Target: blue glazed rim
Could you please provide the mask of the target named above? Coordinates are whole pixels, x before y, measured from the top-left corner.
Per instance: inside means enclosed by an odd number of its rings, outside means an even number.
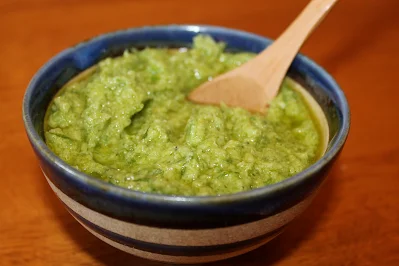
[[[87,187],[102,192],[115,199],[119,198],[142,201],[149,203],[161,204],[165,203],[174,206],[188,207],[206,204],[216,204],[231,203],[250,200],[295,186],[303,182],[326,167],[339,154],[345,143],[350,129],[350,109],[346,98],[342,90],[330,74],[312,60],[302,54],[298,54],[294,62],[299,61],[307,73],[317,78],[320,83],[324,84],[333,89],[326,89],[329,95],[335,98],[334,104],[341,113],[339,128],[335,136],[331,141],[329,150],[316,162],[301,172],[280,182],[251,190],[231,194],[216,196],[174,196],[136,191],[114,185],[88,175],[73,168],[54,154],[47,146],[35,129],[32,119],[29,114],[29,108],[33,93],[38,84],[40,79],[48,69],[53,68],[61,60],[70,56],[80,49],[84,49],[106,40],[131,34],[158,31],[202,33],[213,35],[235,35],[247,41],[255,41],[266,46],[271,43],[271,39],[241,30],[209,25],[198,25],[181,24],[177,25],[159,25],[131,28],[102,34],[64,50],[53,57],[36,72],[28,86],[23,99],[23,120],[27,135],[34,149],[39,152],[49,165],[66,173],[63,178],[70,178],[73,183],[77,183],[81,187]]]

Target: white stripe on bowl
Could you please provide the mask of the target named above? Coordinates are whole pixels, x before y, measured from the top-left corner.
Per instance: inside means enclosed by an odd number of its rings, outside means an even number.
[[[191,230],[185,229],[171,229],[145,226],[119,220],[112,218],[90,209],[77,202],[65,194],[54,185],[46,176],[47,181],[52,189],[61,201],[66,204],[69,208],[90,222],[100,227],[117,234],[134,239],[147,242],[166,245],[187,246],[203,246],[227,244],[233,243],[250,239],[269,233],[281,227],[289,222],[298,215],[303,212],[310,203],[313,197],[317,193],[314,193],[298,204],[282,212],[270,217],[257,221],[244,224],[227,227],[212,229],[195,229]]]
[[[229,252],[222,254],[202,256],[175,256],[158,254],[144,251],[129,247],[109,239],[98,233],[89,228],[84,224],[81,221],[77,220],[81,225],[98,238],[108,244],[116,248],[133,255],[146,259],[164,262],[170,263],[185,264],[192,264],[212,262],[230,258],[249,252],[265,244],[278,235],[281,231],[267,238],[260,243],[255,245],[231,252]]]

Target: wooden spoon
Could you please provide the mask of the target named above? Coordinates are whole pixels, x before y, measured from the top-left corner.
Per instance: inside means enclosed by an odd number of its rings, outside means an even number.
[[[279,38],[270,46],[255,57],[239,67],[203,84],[197,88],[188,95],[188,99],[196,103],[211,104],[219,104],[223,102],[227,105],[235,107],[241,107],[253,112],[265,112],[270,103],[277,94],[288,69],[300,48],[307,38],[329,12],[333,6],[338,0],[312,0],[297,18]]]

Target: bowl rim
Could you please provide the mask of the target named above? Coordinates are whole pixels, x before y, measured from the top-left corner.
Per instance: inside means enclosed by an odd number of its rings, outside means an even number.
[[[231,194],[204,196],[193,196],[169,195],[137,191],[115,185],[104,181],[86,174],[74,168],[65,162],[52,152],[47,146],[44,141],[35,130],[32,119],[29,115],[29,107],[33,92],[38,83],[40,77],[44,74],[47,69],[51,67],[64,57],[72,53],[77,49],[90,45],[101,40],[111,38],[116,35],[134,34],[135,32],[156,30],[188,32],[199,33],[220,32],[238,35],[242,38],[257,39],[264,42],[272,42],[272,39],[253,33],[233,28],[203,24],[161,24],[157,25],[135,27],[108,32],[97,35],[68,48],[63,50],[51,58],[43,65],[39,69],[34,75],[28,85],[23,98],[22,109],[23,120],[26,133],[32,145],[41,155],[50,164],[54,167],[66,172],[68,177],[73,179],[82,185],[91,186],[106,193],[111,196],[156,203],[166,203],[177,206],[189,206],[216,203],[230,203],[245,200],[249,200],[291,187],[304,181],[327,166],[327,164],[337,156],[345,143],[349,133],[350,123],[350,111],[348,103],[344,93],[332,76],[323,68],[307,57],[300,53],[295,57],[302,61],[308,68],[317,73],[333,88],[333,92],[337,98],[335,104],[342,113],[342,121],[338,130],[334,138],[329,143],[330,147],[325,154],[314,163],[302,171],[280,182],[254,189]]]

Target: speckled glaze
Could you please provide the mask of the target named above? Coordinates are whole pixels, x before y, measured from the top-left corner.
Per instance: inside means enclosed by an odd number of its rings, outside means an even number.
[[[201,197],[174,197],[133,191],[107,183],[78,171],[66,164],[48,149],[43,139],[43,123],[45,111],[52,97],[67,81],[105,57],[120,55],[124,49],[131,47],[158,46],[180,47],[189,45],[196,34],[201,33],[209,34],[217,40],[226,42],[230,51],[238,50],[259,52],[272,42],[264,37],[237,30],[211,26],[195,25],[168,25],[136,28],[128,29],[99,36],[61,52],[44,65],[35,75],[28,86],[23,103],[23,118],[27,134],[46,178],[51,188],[78,222],[100,239],[124,251],[149,259],[174,263],[201,263],[219,260],[245,253],[262,245],[282,232],[285,226],[303,211],[308,206],[343,147],[349,131],[350,117],[349,108],[344,94],[331,76],[314,62],[302,55],[298,55],[289,70],[288,75],[303,86],[321,106],[328,122],[330,139],[325,155],[304,171],[279,183],[250,191],[230,195]]]

